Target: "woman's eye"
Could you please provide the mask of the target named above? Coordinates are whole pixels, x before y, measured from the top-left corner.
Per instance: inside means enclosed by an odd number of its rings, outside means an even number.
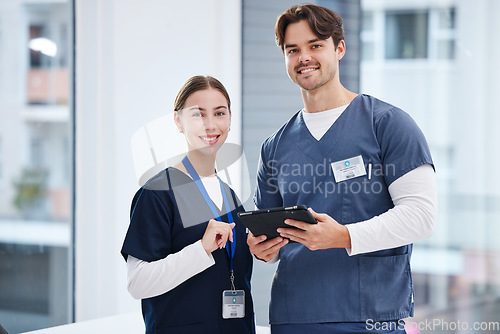
[[[223,116],[227,114],[223,111],[220,111],[216,113],[216,116]]]

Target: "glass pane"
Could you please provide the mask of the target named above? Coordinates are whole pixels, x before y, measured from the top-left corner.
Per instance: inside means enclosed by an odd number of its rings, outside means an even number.
[[[361,54],[362,60],[373,60],[375,57],[375,43],[373,42],[363,42],[361,45]]]
[[[362,31],[373,31],[374,29],[374,17],[373,13],[369,12],[370,13],[364,13],[362,16]]]
[[[413,13],[388,13],[386,16],[386,25],[385,36],[386,40],[385,47],[385,55],[387,59],[412,59],[427,58],[428,28],[428,12],[415,12]]]
[[[0,224],[0,323],[10,334],[23,332],[67,323],[72,320],[72,280],[71,206],[70,202],[72,164],[70,148],[71,131],[69,62],[72,48],[70,29],[72,17],[69,1],[0,1]]]
[[[439,11],[439,28],[444,29],[455,29],[455,8],[450,8],[448,9],[444,9]]]
[[[455,41],[453,40],[440,40],[437,45],[438,47],[438,59],[454,59],[455,55]]]
[[[492,27],[498,22],[488,6],[476,6],[472,3],[460,2],[455,10],[469,13],[462,18],[467,22],[457,22],[460,18],[453,9],[439,11],[439,39],[434,40],[437,44],[437,56],[442,59],[456,59],[452,62],[430,62],[417,65],[412,62],[399,63],[395,72],[393,67],[383,63],[374,71],[361,72],[362,92],[369,92],[401,107],[415,119],[425,134],[430,146],[435,164],[439,195],[438,203],[439,212],[435,233],[431,238],[415,243],[412,259],[412,269],[415,292],[415,317],[408,319],[408,333],[500,333],[499,315],[500,311],[500,247],[497,239],[500,234],[500,180],[494,176],[498,160],[495,155],[500,137],[499,132],[495,130],[499,120],[495,98],[491,99],[491,92],[498,91],[497,78],[491,73],[498,73],[500,66],[492,55],[500,50],[493,41],[498,40],[498,30],[490,29],[491,37],[474,44],[474,52],[469,48],[456,46],[453,36],[460,36],[465,40],[471,40],[476,35],[469,27]],[[396,14],[389,11],[387,18],[385,49],[393,58],[403,58],[405,51],[400,45],[406,41],[413,46],[422,43],[415,30],[427,31],[416,22],[428,20],[416,14]],[[399,3],[407,7],[416,6],[416,1],[403,0]],[[419,55],[411,51],[408,55]],[[479,107],[476,101],[482,101]]]

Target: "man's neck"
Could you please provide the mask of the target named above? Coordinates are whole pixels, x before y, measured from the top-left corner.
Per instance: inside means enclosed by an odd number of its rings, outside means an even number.
[[[334,86],[334,87],[326,85],[314,90],[307,90],[301,89],[302,96],[305,108],[305,112],[312,113],[334,109],[350,103],[357,95],[357,94],[347,90],[339,82],[338,86]]]

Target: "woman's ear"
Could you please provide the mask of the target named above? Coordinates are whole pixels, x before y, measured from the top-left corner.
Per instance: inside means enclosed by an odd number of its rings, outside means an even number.
[[[183,128],[181,119],[178,111],[176,109],[174,112],[174,121],[177,127],[178,128],[180,133],[183,133]]]

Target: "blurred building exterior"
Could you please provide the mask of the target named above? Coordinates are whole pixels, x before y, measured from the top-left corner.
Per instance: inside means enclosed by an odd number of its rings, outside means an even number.
[[[0,266],[0,322],[12,332],[64,324],[71,320],[72,294],[71,233],[72,127],[70,83],[72,48],[71,36],[72,22],[69,1],[15,1],[0,1]]]
[[[494,98],[500,87],[497,79],[500,75],[499,55],[500,25],[495,15],[500,9],[498,1],[483,0],[475,2],[458,0],[420,1],[375,1],[363,0],[362,5],[363,12],[362,31],[361,92],[376,96],[402,108],[414,118],[424,132],[431,148],[436,167],[439,195],[439,217],[435,234],[430,239],[416,243],[412,263],[414,276],[416,312],[414,322],[437,318],[450,322],[459,320],[468,323],[497,321],[500,313],[500,245],[497,240],[500,235],[500,182],[494,175],[493,169],[499,162],[498,152],[499,133],[495,129],[499,119],[499,108]]]
[[[204,73],[217,76],[226,84],[234,101],[235,135],[240,136],[248,164],[250,187],[242,193],[253,192],[261,142],[303,106],[299,90],[287,77],[282,52],[274,43],[274,26],[277,16],[296,1],[243,0],[232,6],[214,0],[194,10],[189,2],[166,4],[158,0],[117,2],[113,0],[77,2],[82,25],[94,23],[87,16],[99,17],[99,27],[80,38],[86,57],[79,60],[85,70],[80,72],[80,79],[97,78],[100,83],[80,81],[81,103],[88,107],[77,110],[83,121],[75,125],[84,146],[81,155],[74,155],[73,78],[72,56],[75,49],[72,33],[74,18],[71,0],[0,0],[0,323],[12,333],[57,325],[139,306],[128,295],[123,283],[125,272],[118,251],[127,223],[127,205],[137,186],[129,153],[124,153],[132,133],[149,121],[165,114],[178,87],[190,75]],[[426,135],[435,161],[439,190],[439,219],[434,237],[415,244],[412,262],[416,307],[415,318],[406,320],[417,324],[433,318],[467,323],[499,321],[500,300],[500,182],[495,173],[500,161],[498,151],[500,114],[495,98],[500,90],[500,22],[496,17],[500,10],[500,2],[495,0],[318,0],[312,2],[338,11],[344,18],[347,52],[340,69],[341,80],[349,90],[372,95],[400,107],[413,117]],[[227,21],[205,29],[201,47],[207,55],[196,57],[197,44],[185,43],[191,48],[170,53],[171,46],[186,42],[173,27],[185,23],[180,15],[171,18],[164,31],[155,31],[166,13],[175,13],[174,6],[180,14],[193,9],[199,23],[209,8],[211,14],[242,19],[240,44],[232,42],[238,31],[229,33]],[[255,261],[253,283],[256,317],[258,325],[266,325],[270,286],[275,267]],[[144,49],[152,53],[148,56],[141,56],[129,39],[144,40],[139,31],[149,21],[149,32],[169,41],[164,43],[146,39]],[[74,164],[81,166],[82,181],[73,189]],[[147,18],[129,22],[129,16],[142,6]],[[182,51],[186,52],[187,67],[171,66]],[[73,238],[81,238],[83,230],[85,235],[77,249],[78,269],[73,252]],[[197,25],[184,31],[193,39],[203,33]],[[74,196],[82,203],[74,219]],[[101,196],[89,205],[84,199],[97,193]],[[129,65],[139,57],[144,70]],[[439,333],[459,333],[467,331],[439,329]],[[246,209],[254,208],[251,200],[245,200]],[[103,116],[107,106],[117,110]],[[99,40],[94,54],[92,37]],[[97,238],[95,249],[82,248],[92,245]],[[104,185],[116,173],[116,180]],[[103,310],[94,303],[104,303]],[[127,29],[116,29],[126,23]],[[103,249],[114,255],[102,254]],[[96,98],[87,103],[88,96]]]

